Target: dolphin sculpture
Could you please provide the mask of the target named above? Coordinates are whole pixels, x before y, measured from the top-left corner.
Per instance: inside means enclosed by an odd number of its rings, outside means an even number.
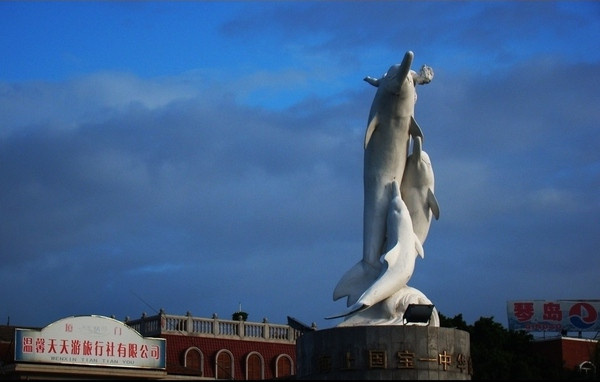
[[[434,193],[434,175],[431,161],[427,153],[422,150],[422,141],[421,137],[415,137],[413,143],[413,150],[411,155],[407,159],[400,189],[402,198],[407,206],[411,216],[414,231],[423,245],[426,239],[430,226],[433,215],[437,221],[439,218],[439,205]]]
[[[422,244],[414,232],[409,210],[401,197],[399,181],[393,180],[391,184],[391,197],[386,218],[387,226],[387,232],[386,251],[383,257],[383,263],[379,276],[371,286],[343,313],[325,318],[327,319],[344,317],[367,309],[392,296],[407,284],[413,273],[417,256],[425,257]],[[396,315],[394,307],[385,305],[383,314],[388,317],[392,317]]]
[[[347,316],[344,321],[337,325],[341,327],[371,325],[425,325],[435,327],[440,327],[440,322],[439,315],[436,308],[434,307],[428,323],[405,323],[404,318],[405,312],[410,304],[419,304],[434,305],[422,292],[415,288],[406,285],[393,295],[366,310]]]
[[[386,215],[391,197],[385,186],[395,180],[401,182],[408,153],[411,136],[423,137],[423,133],[414,118],[414,108],[416,100],[416,84],[428,84],[433,76],[433,71],[425,72],[425,65],[419,74],[411,70],[414,55],[412,51],[407,51],[401,63],[393,65],[379,80],[368,76],[364,80],[377,88],[370,110],[364,144],[365,149],[363,179],[364,189],[363,236],[363,258],[342,276],[334,290],[333,297],[334,301],[347,295],[347,306],[354,304],[358,298],[375,279],[381,270],[381,258],[385,241],[386,225]]]

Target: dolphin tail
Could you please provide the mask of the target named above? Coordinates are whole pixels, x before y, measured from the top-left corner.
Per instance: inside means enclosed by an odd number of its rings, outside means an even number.
[[[360,303],[355,303],[349,308],[344,312],[340,313],[330,316],[325,317],[325,319],[332,319],[344,317],[349,315],[363,311],[369,308],[371,306]]]
[[[372,284],[379,274],[380,270],[364,261],[365,260],[361,260],[344,274],[336,286],[333,293],[333,300],[335,301],[345,296],[348,296],[347,307],[355,303],[366,289]]]
[[[439,216],[440,214],[438,202],[431,188],[428,189],[427,198],[427,203],[432,212],[434,217],[438,220],[439,220]]]

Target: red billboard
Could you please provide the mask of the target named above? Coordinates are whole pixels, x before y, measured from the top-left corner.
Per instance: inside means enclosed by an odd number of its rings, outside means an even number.
[[[515,300],[507,302],[508,325],[510,330],[522,330],[530,332],[571,332],[575,331],[580,332],[596,332],[600,331],[600,300]]]

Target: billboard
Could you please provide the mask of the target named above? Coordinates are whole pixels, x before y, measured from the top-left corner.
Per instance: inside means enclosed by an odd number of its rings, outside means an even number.
[[[97,366],[166,369],[166,340],[161,338],[150,338],[142,337],[137,331],[117,320],[101,316],[92,315],[90,316],[73,316],[59,320],[40,330],[26,329],[15,329],[15,361],[88,365]]]
[[[565,331],[570,332],[574,331],[581,332],[596,332],[600,331],[600,320],[599,316],[600,308],[600,300],[517,300],[513,301],[508,301],[507,306],[508,322],[509,330],[522,330],[530,332],[560,332]]]

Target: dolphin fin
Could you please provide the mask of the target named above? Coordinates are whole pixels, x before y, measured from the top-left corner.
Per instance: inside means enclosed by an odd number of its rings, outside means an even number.
[[[417,137],[421,137],[421,140],[424,141],[424,139],[423,132],[414,118],[414,116],[411,116],[411,119],[409,129],[409,133],[413,138],[419,136]]]
[[[431,188],[428,189],[427,198],[427,203],[433,214],[437,221],[438,219],[439,221],[439,214],[440,214],[438,202]]]
[[[363,260],[361,260],[344,274],[336,286],[333,293],[333,300],[335,301],[345,296],[348,296],[347,307],[355,303],[366,289],[372,284],[379,274],[380,270],[375,267],[370,265]]]
[[[371,137],[377,126],[379,121],[378,115],[376,114],[370,121],[368,125],[366,133],[365,138],[364,148],[366,149]]]
[[[422,154],[423,153],[422,146],[422,137],[417,135],[418,136],[414,136],[413,141],[413,147],[412,152],[411,154],[415,161],[418,162],[421,160]]]
[[[364,78],[364,82],[365,81],[372,85],[376,87],[378,87],[380,83],[380,80],[369,76],[367,76]]]

